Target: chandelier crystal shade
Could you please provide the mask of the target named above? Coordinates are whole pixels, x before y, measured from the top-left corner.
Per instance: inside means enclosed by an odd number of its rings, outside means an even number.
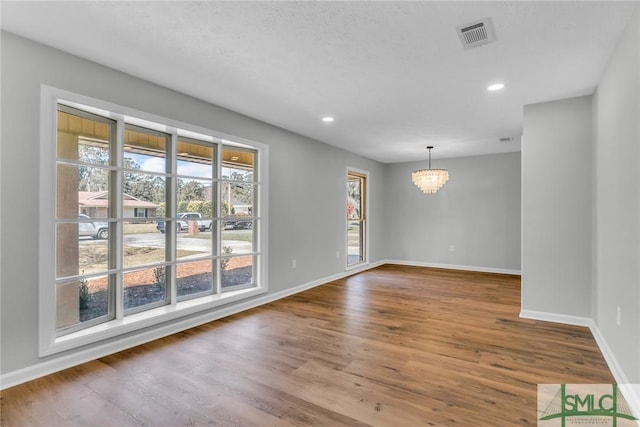
[[[429,154],[429,169],[423,169],[412,172],[412,181],[420,190],[426,194],[432,194],[437,192],[441,188],[442,188],[449,178],[449,174],[447,170],[441,169],[431,169],[431,150],[434,146],[428,146]]]

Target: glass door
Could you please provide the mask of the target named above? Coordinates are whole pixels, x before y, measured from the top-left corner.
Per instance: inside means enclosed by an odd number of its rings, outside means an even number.
[[[346,206],[347,222],[347,268],[367,261],[366,248],[366,202],[367,174],[350,170],[347,173],[347,202]]]

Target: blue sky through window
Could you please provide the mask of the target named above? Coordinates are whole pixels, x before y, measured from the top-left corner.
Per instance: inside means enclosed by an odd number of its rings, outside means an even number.
[[[146,155],[137,153],[125,152],[124,156],[140,166],[140,170],[148,172],[165,173],[166,171],[166,161],[164,157]],[[211,164],[204,164],[182,160],[178,160],[177,165],[177,171],[178,175],[189,176],[201,178],[212,178],[212,168]]]

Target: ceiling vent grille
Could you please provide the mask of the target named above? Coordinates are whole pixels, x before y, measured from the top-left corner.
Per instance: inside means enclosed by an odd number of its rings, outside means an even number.
[[[484,18],[484,19],[467,24],[456,28],[459,37],[463,45],[464,49],[469,49],[475,47],[484,45],[489,43],[495,41],[495,34],[491,20],[491,18]]]

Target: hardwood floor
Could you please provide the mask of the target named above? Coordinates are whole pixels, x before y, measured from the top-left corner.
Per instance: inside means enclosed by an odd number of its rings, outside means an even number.
[[[289,426],[445,426],[513,426],[536,425],[536,387],[538,383],[610,383],[614,381],[588,329],[520,318],[520,278],[514,276],[388,265],[336,281],[276,302],[2,391],[2,426]]]

